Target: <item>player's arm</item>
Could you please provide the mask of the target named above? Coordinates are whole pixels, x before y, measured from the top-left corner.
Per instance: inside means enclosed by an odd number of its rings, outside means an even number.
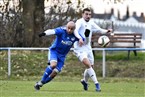
[[[47,30],[39,34],[39,37],[51,35],[54,35],[55,34],[55,30],[54,29],[50,29],[48,30]]]
[[[82,38],[79,34],[79,31],[78,33],[80,26],[81,28],[81,24],[78,22],[76,22],[76,27],[74,31],[74,35],[79,39],[79,44],[81,47],[84,43],[83,39]]]
[[[73,34],[80,40],[78,41],[80,46],[81,46],[85,43],[84,42],[81,36],[80,36],[77,32]]]
[[[98,26],[98,25],[93,22],[92,25],[94,29],[93,28],[93,32],[98,32],[103,34],[112,32],[112,29],[103,29]]]

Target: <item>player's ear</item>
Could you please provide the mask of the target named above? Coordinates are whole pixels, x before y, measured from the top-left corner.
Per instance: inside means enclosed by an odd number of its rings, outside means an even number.
[[[85,36],[88,37],[89,37],[90,31],[91,30],[87,29],[85,31]]]

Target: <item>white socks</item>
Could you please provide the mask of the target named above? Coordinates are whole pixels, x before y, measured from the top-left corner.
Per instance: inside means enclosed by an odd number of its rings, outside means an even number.
[[[90,68],[85,70],[84,73],[84,78],[85,82],[88,82],[89,77],[91,77],[91,78],[95,84],[98,83],[98,82],[95,71],[94,71],[92,67]]]
[[[89,77],[90,77],[87,71],[87,69],[85,69],[84,74],[84,78],[83,78],[85,82],[88,82]]]
[[[43,86],[43,84],[40,80],[38,83],[38,85]]]

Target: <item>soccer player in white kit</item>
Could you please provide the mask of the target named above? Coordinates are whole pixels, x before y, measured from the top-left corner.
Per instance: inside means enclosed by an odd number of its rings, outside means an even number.
[[[100,85],[97,79],[96,74],[93,68],[92,68],[94,64],[94,57],[92,52],[91,43],[92,32],[94,31],[96,32],[105,33],[112,32],[112,29],[107,29],[109,30],[103,29],[101,28],[97,25],[91,20],[90,21],[91,17],[91,10],[89,8],[85,8],[82,12],[82,18],[78,19],[76,22],[76,26],[75,33],[77,33],[84,38],[84,45],[83,45],[80,47],[78,42],[76,41],[74,44],[74,50],[75,54],[79,59],[86,67],[85,71],[84,72],[84,77],[85,78],[81,79],[81,82],[83,86],[84,90],[88,91],[88,80],[90,76],[91,78],[95,84],[96,90],[96,91],[100,92],[101,90]]]

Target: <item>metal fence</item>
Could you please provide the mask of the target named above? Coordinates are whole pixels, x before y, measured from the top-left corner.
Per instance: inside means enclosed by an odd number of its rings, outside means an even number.
[[[105,78],[106,76],[106,51],[126,51],[130,50],[131,51],[135,50],[140,51],[145,51],[145,48],[93,48],[92,50],[98,51],[102,51],[102,77]],[[50,49],[46,48],[21,48],[10,47],[6,48],[0,48],[0,52],[2,50],[7,50],[8,52],[8,61],[7,59],[8,63],[8,77],[12,76],[11,75],[11,51],[14,50],[34,50],[32,51],[37,50],[47,50],[47,51]],[[73,48],[70,49],[73,50]]]

